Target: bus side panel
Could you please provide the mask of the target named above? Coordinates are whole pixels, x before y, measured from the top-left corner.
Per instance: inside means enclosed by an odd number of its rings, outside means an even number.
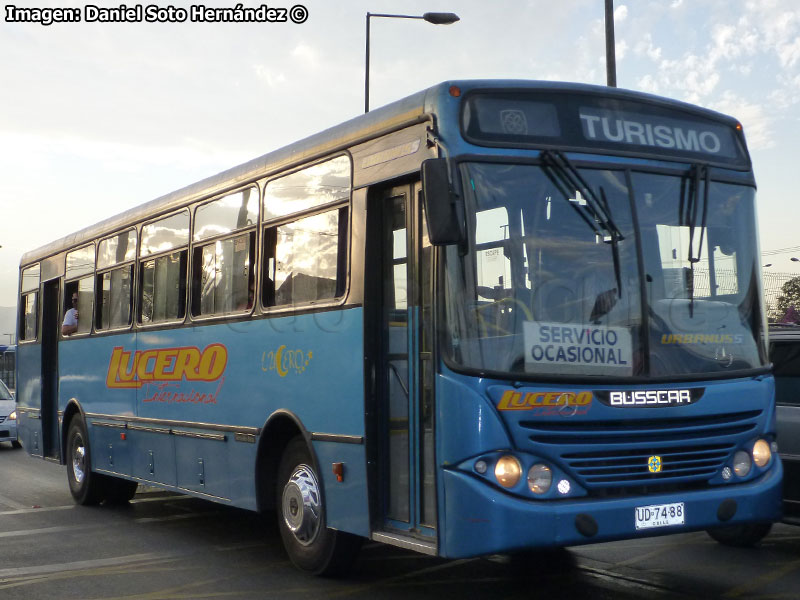
[[[363,316],[360,308],[234,322],[214,323],[195,327],[139,333],[137,342],[140,355],[137,375],[145,380],[137,390],[136,416],[157,428],[159,421],[180,422],[184,426],[170,425],[175,448],[177,479],[179,488],[205,494],[245,508],[255,508],[256,454],[259,444],[252,443],[252,436],[237,436],[234,428],[262,429],[271,415],[281,410],[295,415],[308,433],[343,435],[363,443],[316,442],[315,446],[329,510],[328,524],[332,527],[365,535],[369,532],[366,487],[366,470],[364,438],[363,355]],[[337,482],[330,463],[345,462],[345,482]],[[111,348],[103,363],[109,366]]]
[[[17,349],[17,383],[16,398],[19,409],[30,409],[34,412],[20,410],[18,423],[19,433],[19,439],[29,454],[42,457],[41,436],[42,437],[40,412],[41,408],[41,376],[42,372],[41,361],[41,344],[33,343],[31,344],[20,344]]]
[[[60,373],[58,410],[62,416],[70,400],[76,400],[86,415],[87,425],[92,452],[93,469],[130,475],[130,444],[120,438],[119,430],[93,426],[95,420],[103,422],[103,416],[130,416],[134,415],[135,391],[129,387],[109,388],[107,384],[108,358],[116,346],[130,346],[135,344],[135,334],[127,333],[121,335],[66,339],[59,342],[59,367]],[[63,430],[62,435],[66,436],[67,432]],[[121,381],[114,384],[121,386]]]

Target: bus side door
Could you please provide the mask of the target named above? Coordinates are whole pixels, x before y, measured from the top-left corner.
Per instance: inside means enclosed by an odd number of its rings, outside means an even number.
[[[417,181],[371,194],[371,204],[368,209],[367,320],[366,334],[374,339],[366,340],[367,354],[373,357],[374,381],[371,394],[376,418],[378,503],[374,504],[377,528],[414,537],[436,548],[436,509],[433,418],[432,306],[432,265],[433,249],[427,239],[427,230],[419,197],[421,184]]]

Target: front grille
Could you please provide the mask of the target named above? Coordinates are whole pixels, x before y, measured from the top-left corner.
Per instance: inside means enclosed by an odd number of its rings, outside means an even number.
[[[543,448],[550,456],[557,455],[562,459],[562,464],[590,493],[621,494],[633,487],[650,492],[664,491],[668,487],[675,489],[690,489],[700,485],[718,473],[737,446],[748,433],[756,431],[761,411],[747,411],[731,414],[681,418],[602,421],[523,421],[519,424],[529,431],[529,438],[536,448]],[[653,456],[660,456],[661,472],[651,473],[647,463]]]
[[[615,452],[593,452],[562,454],[562,458],[566,461],[574,473],[590,487],[598,485],[615,485],[629,483],[641,484],[679,478],[709,478],[719,470],[730,453],[735,447],[735,443],[725,444],[701,445],[682,448],[652,446],[630,450],[622,450]],[[648,466],[648,459],[653,456],[659,456],[662,465],[660,473],[650,473]]]
[[[0,423],[3,423],[5,421],[6,417],[7,416],[0,416]]]

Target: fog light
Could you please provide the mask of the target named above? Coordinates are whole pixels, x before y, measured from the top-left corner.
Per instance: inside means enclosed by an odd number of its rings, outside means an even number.
[[[529,489],[536,494],[544,494],[550,489],[552,482],[552,472],[550,468],[543,464],[535,464],[529,469],[527,478]]]
[[[569,493],[570,489],[570,483],[568,480],[564,479],[560,481],[559,482],[557,486],[559,493],[564,494],[564,495]]]
[[[748,475],[751,469],[752,463],[751,458],[749,453],[743,450],[740,450],[735,453],[733,463],[733,469],[737,476],[744,477]]]
[[[728,480],[732,477],[733,473],[731,468],[727,466],[723,468],[722,472],[722,476],[723,480]]]
[[[759,439],[754,445],[752,452],[754,463],[759,467],[765,467],[770,462],[771,456],[771,452],[769,444],[765,439]]]
[[[508,455],[503,455],[497,462],[495,469],[495,476],[499,484],[507,489],[513,487],[520,481],[522,469],[519,462],[515,457]]]
[[[477,473],[482,474],[482,475],[486,473],[488,469],[488,464],[483,460],[479,460],[474,463],[474,468]]]

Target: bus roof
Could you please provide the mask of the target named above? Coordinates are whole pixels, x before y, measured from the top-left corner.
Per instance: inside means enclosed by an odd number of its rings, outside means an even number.
[[[464,93],[476,89],[520,89],[582,92],[659,104],[694,113],[735,126],[738,121],[726,115],[678,101],[640,92],[596,85],[550,81],[522,80],[458,80],[443,82],[281,148],[118,214],[26,253],[21,257],[21,266],[33,263],[72,248],[184,207],[204,198],[224,192],[259,179],[325,156],[370,139],[430,119],[437,111],[441,99],[449,95],[450,88],[455,85]]]

